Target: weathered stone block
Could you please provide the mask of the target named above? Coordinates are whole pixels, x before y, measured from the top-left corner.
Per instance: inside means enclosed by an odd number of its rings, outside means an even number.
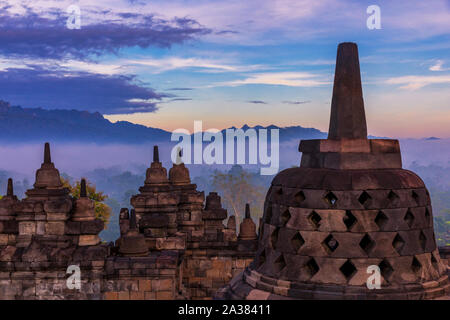
[[[144,292],[139,292],[139,291],[137,292],[130,292],[130,300],[144,300],[145,298]]]
[[[68,219],[68,214],[65,212],[47,212],[47,217],[46,215],[47,221],[64,221]]]
[[[45,225],[45,233],[49,235],[64,235],[65,229],[65,223],[63,222],[47,222]]]
[[[28,221],[23,221],[19,222],[19,234],[22,235],[32,235],[36,233],[36,222]]]
[[[99,242],[100,244],[100,239],[98,235],[80,235],[79,238],[78,245],[81,246],[90,246],[97,245]]]
[[[81,234],[97,234],[101,232],[104,228],[104,223],[103,221],[99,219],[94,219],[96,220],[88,221],[83,221],[80,223],[81,227]]]
[[[144,217],[143,217],[140,222],[140,227],[143,228],[160,228],[167,227],[169,223],[169,217],[166,215],[148,215]]]
[[[151,280],[145,279],[147,280],[139,280],[139,291],[143,291],[141,292],[148,291],[152,291]]]
[[[155,300],[156,298],[156,293],[154,292],[145,292],[144,294],[145,300]]]
[[[72,207],[72,201],[68,198],[66,199],[62,199],[45,201],[44,206],[44,211],[48,213],[63,213],[70,212],[70,211]]]
[[[45,222],[43,221],[37,221],[36,224],[36,234],[39,235],[44,235],[45,233]]]
[[[129,300],[130,298],[129,292],[127,291],[123,291],[125,292],[118,292],[118,300]]]
[[[0,234],[0,246],[6,246],[8,243],[8,234]]]
[[[107,300],[117,300],[119,299],[119,295],[118,292],[105,292],[104,295],[104,299]]]
[[[152,280],[151,286],[154,291],[166,291],[173,290],[174,288],[174,283],[172,279],[159,279],[157,280]]]
[[[156,294],[156,300],[172,300],[174,299],[174,295],[173,291],[157,291]]]
[[[72,235],[79,235],[81,232],[81,226],[80,222],[76,221],[67,221],[65,225],[65,234]]]
[[[18,232],[18,222],[14,220],[8,220],[4,221],[0,221],[0,233],[15,234],[19,233]]]
[[[160,238],[156,239],[156,249],[159,250],[171,250],[184,249],[186,245],[186,244],[183,238],[175,237],[169,237],[167,238]]]

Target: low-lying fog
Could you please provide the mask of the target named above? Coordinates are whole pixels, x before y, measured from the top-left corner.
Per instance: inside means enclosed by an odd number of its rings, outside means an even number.
[[[80,177],[97,168],[113,168],[119,171],[128,171],[140,173],[149,165],[152,159],[153,149],[153,144],[141,145],[131,145],[117,144],[103,145],[70,143],[72,144],[51,143],[51,150],[52,160],[61,173],[66,173],[75,178]],[[443,167],[450,167],[450,139],[428,140],[407,139],[400,141],[404,168],[410,167],[413,162],[422,166],[435,165]],[[27,178],[33,181],[35,170],[39,168],[43,158],[43,144],[0,146],[0,170],[9,172],[17,179]],[[300,156],[298,152],[298,141],[291,141],[280,144],[280,169],[300,164]],[[171,165],[170,156],[172,144],[159,144],[160,158],[168,169]],[[189,165],[193,175],[200,175],[207,165]],[[215,165],[211,168],[227,170],[231,165]],[[256,168],[254,165],[247,168]]]

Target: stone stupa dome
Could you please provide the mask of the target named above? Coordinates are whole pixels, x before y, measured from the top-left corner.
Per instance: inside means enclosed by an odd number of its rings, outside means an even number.
[[[398,140],[380,139],[368,139],[359,65],[357,44],[352,43],[342,43],[338,46],[328,140],[302,140],[299,149],[302,153],[301,166],[281,171],[274,179],[266,196],[264,213],[256,258],[247,270],[222,291],[225,298],[244,299],[427,299],[442,296],[450,289],[446,269],[440,258],[434,235],[431,203],[429,194],[422,180],[413,172],[402,169],[400,149]],[[369,289],[367,285],[369,267],[381,270],[381,289]]]

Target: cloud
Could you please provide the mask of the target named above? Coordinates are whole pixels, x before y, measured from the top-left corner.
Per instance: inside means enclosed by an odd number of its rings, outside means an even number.
[[[51,70],[56,69],[66,70],[68,72],[74,71],[77,72],[86,72],[107,75],[123,74],[126,70],[124,66],[118,63],[108,63],[98,62],[67,59],[62,60],[42,58],[11,58],[3,56],[0,56],[0,71],[4,71],[9,68],[24,69],[32,69],[37,66],[43,69]]]
[[[168,97],[173,97],[173,95],[158,93],[138,82],[133,76],[117,75],[110,76],[85,72],[69,73],[63,70],[45,70],[35,65],[35,68],[27,69],[10,68],[5,71],[0,71],[0,99],[9,101],[13,104],[25,107],[42,107],[48,109],[70,109],[85,110],[93,112],[97,111],[104,114],[130,113],[141,112],[154,112],[157,108],[157,103]]]
[[[404,76],[391,78],[386,81],[387,84],[403,85],[399,88],[409,90],[416,90],[429,85],[436,84],[450,84],[450,75],[432,76],[423,76],[413,75],[411,76]]]
[[[153,72],[158,73],[180,69],[200,69],[204,72],[242,72],[258,70],[264,67],[260,65],[240,65],[234,64],[228,61],[209,59],[198,57],[191,57],[187,58],[183,57],[172,56],[158,59],[148,58],[134,59],[124,60],[123,64],[127,66],[133,66],[142,70],[143,67],[147,67],[152,68]]]
[[[443,68],[444,62],[443,60],[437,60],[435,64],[431,66],[430,66],[429,70],[432,71],[445,71],[450,70],[450,68]]]
[[[290,104],[297,105],[310,103],[312,101],[306,100],[308,101],[283,101],[284,104]]]
[[[238,31],[230,30],[224,30],[220,31],[214,33],[217,35],[233,34],[239,34],[239,32]]]
[[[317,79],[318,75],[313,74],[304,72],[275,72],[271,73],[258,73],[249,75],[247,78],[243,79],[220,83],[216,84],[212,86],[236,86],[253,84],[276,85],[296,87],[314,87],[329,84],[330,82],[323,79]]]
[[[169,102],[184,101],[190,101],[194,99],[188,98],[180,97],[178,98],[174,98],[167,101],[165,102],[171,103]]]
[[[259,100],[249,100],[251,101],[247,101],[247,103],[258,104],[267,104],[267,102]]]
[[[180,0],[162,1],[154,0],[147,6],[161,13],[182,14],[192,17],[213,30],[206,38],[219,43],[236,43],[250,45],[285,43],[315,39],[330,38],[334,39],[352,38],[366,29],[366,21],[369,15],[365,12],[370,3],[366,1],[340,0],[284,0],[280,1],[266,0],[251,1],[233,0],[222,1],[200,0]],[[388,33],[381,31],[381,36],[390,39],[407,39],[411,40],[447,34],[450,26],[450,12],[448,8],[448,0],[410,0],[407,7],[400,1],[383,1],[379,4],[381,9],[382,30],[389,30]],[[238,31],[238,33],[225,32],[229,30]]]
[[[20,14],[14,13],[7,9],[0,11],[0,54],[31,57],[86,59],[106,53],[118,53],[121,48],[134,47],[146,48],[152,46],[163,47],[167,48],[174,44],[178,44],[210,32],[210,30],[204,27],[192,19],[178,17],[167,19],[158,18],[151,14],[127,13],[114,14],[107,11],[102,15],[98,9],[93,14],[91,10],[85,8],[80,29],[67,29],[66,24],[68,16],[65,11],[53,8],[40,12],[36,9],[25,7]],[[102,19],[92,18],[94,14],[106,17]]]
[[[170,88],[165,90],[174,91],[188,91],[193,90],[193,88],[189,88],[180,87],[176,88]]]

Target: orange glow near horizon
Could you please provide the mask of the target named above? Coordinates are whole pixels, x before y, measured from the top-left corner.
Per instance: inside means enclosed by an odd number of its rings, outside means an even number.
[[[231,108],[226,102],[215,103],[213,108],[210,108],[208,103],[184,104],[165,106],[153,113],[144,113],[109,115],[104,117],[112,122],[125,121],[150,127],[158,128],[168,131],[183,128],[193,133],[194,121],[199,120],[203,121],[203,130],[216,129],[220,130],[234,126],[241,127],[246,124],[250,126],[260,125],[264,126],[275,125],[282,127],[293,126],[299,126],[319,129],[324,132],[328,131],[330,106],[322,101],[306,105],[301,108],[283,105],[272,105],[252,106],[237,103]],[[432,112],[427,108],[419,108],[411,103],[409,107],[376,108],[375,105],[400,105],[393,102],[391,94],[380,97],[368,97],[366,104],[366,116],[369,134],[376,136],[402,138],[421,138],[433,136],[444,138],[450,138],[450,112],[449,108],[437,107]],[[419,106],[425,98],[416,101]],[[234,111],[238,109],[239,115]]]

